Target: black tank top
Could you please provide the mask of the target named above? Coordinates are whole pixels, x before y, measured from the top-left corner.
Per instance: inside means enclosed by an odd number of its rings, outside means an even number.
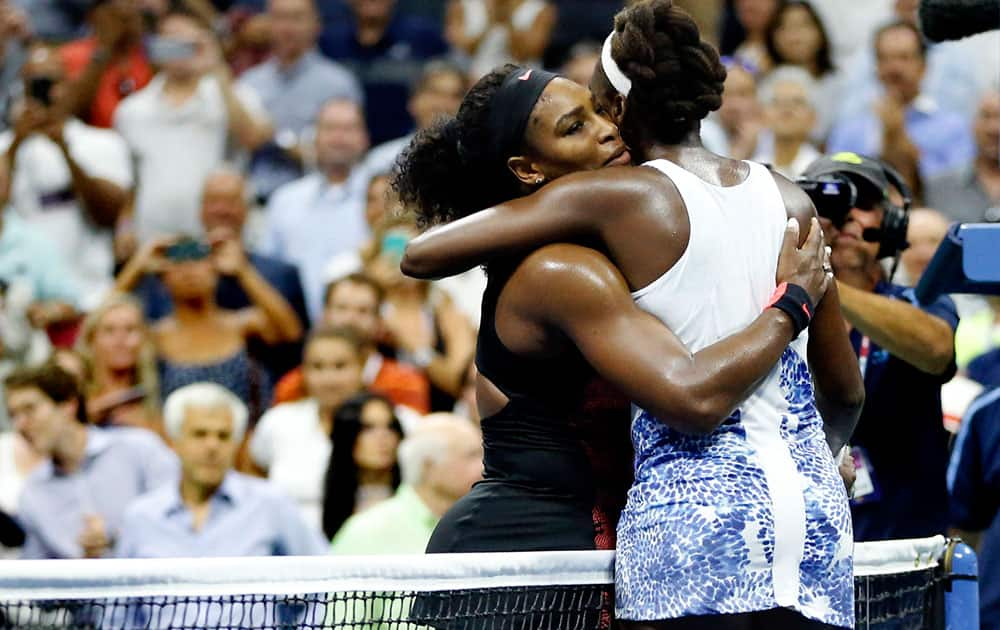
[[[536,491],[567,495],[586,502],[593,502],[594,488],[591,466],[577,430],[572,425],[572,414],[580,408],[586,384],[594,374],[580,354],[573,350],[551,358],[525,358],[508,351],[496,332],[496,310],[499,297],[516,265],[491,265],[487,288],[484,294],[476,357],[478,371],[508,397],[509,402],[501,411],[482,420],[485,479],[529,486]]]

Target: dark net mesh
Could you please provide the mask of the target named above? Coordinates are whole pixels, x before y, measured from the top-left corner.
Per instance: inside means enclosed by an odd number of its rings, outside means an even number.
[[[925,630],[944,628],[944,578],[939,567],[902,573],[855,578],[856,628],[876,630]]]

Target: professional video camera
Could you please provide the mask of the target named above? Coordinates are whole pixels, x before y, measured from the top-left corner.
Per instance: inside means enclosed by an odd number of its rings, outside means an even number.
[[[857,204],[858,191],[857,187],[846,175],[838,174],[828,174],[810,178],[801,178],[796,180],[796,184],[810,197],[819,215],[830,220],[836,228],[840,228],[845,223],[848,212]]]

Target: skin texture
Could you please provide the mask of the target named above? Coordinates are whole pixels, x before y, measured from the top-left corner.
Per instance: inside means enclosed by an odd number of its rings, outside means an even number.
[[[686,208],[669,179],[651,169],[611,168],[600,171],[568,175],[532,196],[512,201],[433,230],[412,242],[402,265],[405,272],[425,276],[456,272],[497,255],[561,240],[599,239],[607,248],[613,265],[601,254],[577,246],[559,245],[544,248],[527,257],[502,290],[497,312],[497,332],[508,349],[524,356],[550,356],[572,342],[597,371],[636,402],[679,430],[700,433],[713,431],[755,388],[780,356],[792,335],[786,316],[769,308],[747,329],[692,355],[672,333],[633,303],[629,290],[649,284],[673,265],[686,249],[689,228]],[[809,233],[814,212],[808,198],[791,184],[781,185],[791,216],[799,220],[787,236],[780,278],[810,287],[817,303],[826,290],[825,275],[814,265],[823,259],[815,234],[803,252],[795,249],[799,235]],[[560,155],[564,136],[538,132],[552,127],[534,119],[559,113],[543,110],[541,101],[533,114],[525,142],[532,159],[513,157],[507,164],[525,182],[538,181],[521,175],[515,167],[528,161],[543,180],[566,174],[566,164],[543,154]],[[703,178],[719,185],[734,185],[747,177],[746,165],[714,156],[699,146],[693,132],[692,144],[671,157]],[[851,409],[842,430],[831,433],[831,448],[838,449],[852,429],[864,394],[855,369],[853,378],[844,377]],[[480,413],[486,417],[504,405],[505,398],[480,376]],[[839,355],[849,367],[855,360],[839,320]],[[674,149],[639,142],[632,145],[649,156],[663,157]],[[597,97],[598,109],[620,118],[623,104]],[[836,297],[822,311],[837,311]]]

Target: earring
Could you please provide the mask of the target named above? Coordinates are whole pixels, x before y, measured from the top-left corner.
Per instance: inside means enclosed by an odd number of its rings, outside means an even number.
[[[540,177],[536,177],[534,181],[535,184],[538,185],[544,182],[544,177],[538,176]]]

